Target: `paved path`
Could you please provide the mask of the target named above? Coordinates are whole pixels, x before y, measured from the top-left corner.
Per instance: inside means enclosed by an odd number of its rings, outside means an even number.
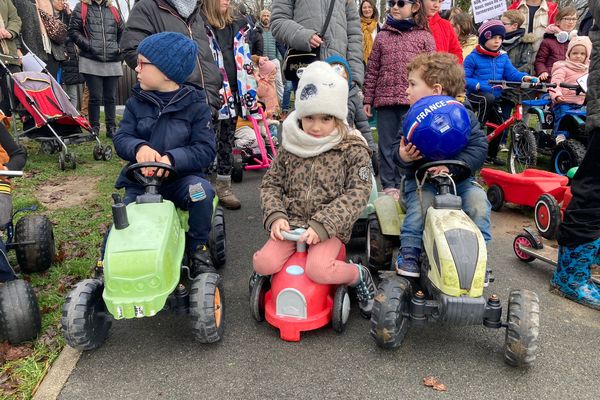
[[[277,331],[265,323],[257,324],[249,314],[247,280],[251,270],[251,254],[267,240],[262,228],[257,196],[261,173],[245,173],[244,182],[234,186],[243,203],[243,209],[226,214],[228,242],[228,263],[224,270],[226,298],[226,333],[222,342],[215,345],[203,345],[193,342],[187,318],[166,315],[140,320],[114,322],[109,340],[98,350],[84,353],[61,393],[60,399],[248,399],[343,399],[555,399],[600,398],[600,387],[597,382],[600,363],[598,348],[600,333],[600,313],[549,294],[548,289],[551,267],[540,262],[524,265],[516,259],[511,248],[514,235],[528,219],[519,212],[507,210],[493,215],[495,241],[490,249],[496,280],[490,289],[499,295],[505,305],[510,288],[524,288],[536,291],[541,299],[540,351],[534,367],[528,370],[513,369],[504,364],[502,349],[505,332],[478,327],[455,328],[438,325],[410,329],[402,347],[394,351],[379,350],[369,336],[369,322],[361,318],[354,306],[347,331],[339,336],[329,328],[304,334],[301,343],[287,343],[280,340]],[[422,379],[430,374],[438,377],[449,389],[444,395],[422,386]]]

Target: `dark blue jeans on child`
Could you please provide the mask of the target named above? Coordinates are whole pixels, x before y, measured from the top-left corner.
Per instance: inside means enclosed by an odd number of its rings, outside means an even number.
[[[166,181],[160,186],[159,191],[163,198],[172,201],[176,207],[189,211],[187,241],[186,245],[187,251],[194,251],[198,245],[203,245],[207,244],[212,222],[212,209],[215,193],[209,182],[205,179],[196,175],[188,175],[175,179]],[[144,193],[144,186],[137,184],[126,188],[124,202],[127,204],[136,201],[137,196]]]

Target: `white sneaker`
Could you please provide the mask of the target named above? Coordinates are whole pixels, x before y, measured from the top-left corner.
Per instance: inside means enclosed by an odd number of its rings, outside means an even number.
[[[566,136],[563,134],[558,134],[555,139],[556,145],[557,145],[566,140]]]
[[[499,147],[499,152],[508,152],[508,147],[504,144],[500,144]]]

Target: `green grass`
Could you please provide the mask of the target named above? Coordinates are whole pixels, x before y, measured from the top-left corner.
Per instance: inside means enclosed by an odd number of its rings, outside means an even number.
[[[58,166],[58,154],[48,155],[41,153],[39,143],[29,141],[24,143],[29,154],[24,177],[14,179],[13,203],[15,209],[35,204],[39,207],[37,213],[47,214],[52,221],[57,249],[57,255],[51,268],[44,273],[27,275],[23,277],[30,281],[35,289],[42,314],[42,330],[37,340],[16,349],[31,354],[26,357],[4,363],[0,368],[0,399],[29,399],[51,364],[55,360],[65,344],[60,332],[59,321],[64,298],[74,283],[86,277],[90,277],[98,255],[104,232],[111,220],[110,195],[114,190],[113,185],[120,170],[124,164],[115,154],[110,162],[93,161],[92,150],[95,142],[91,142],[69,147],[77,156],[77,169],[61,171]],[[36,197],[40,188],[76,176],[99,181],[89,189],[95,193],[91,200],[65,208],[49,210],[40,203]],[[17,265],[13,251],[8,255],[12,265]],[[103,132],[101,141],[108,143]]]

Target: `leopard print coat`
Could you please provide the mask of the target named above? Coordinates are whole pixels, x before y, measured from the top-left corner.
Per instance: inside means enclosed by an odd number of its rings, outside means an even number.
[[[367,204],[372,184],[372,172],[370,166],[370,150],[362,138],[349,134],[344,140],[330,150],[310,158],[302,158],[282,149],[262,180],[260,199],[263,212],[263,222],[266,229],[270,230],[271,224],[277,219],[286,217],[291,227],[313,228],[322,240],[337,237],[344,242],[349,241],[353,225]]]

